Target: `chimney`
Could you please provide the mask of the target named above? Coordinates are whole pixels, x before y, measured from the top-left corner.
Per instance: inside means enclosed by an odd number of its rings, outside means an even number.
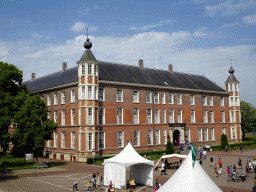
[[[139,67],[144,68],[143,64],[143,60],[140,59],[139,62]]]
[[[63,62],[62,69],[62,71],[65,71],[67,68],[67,62]]]
[[[173,65],[171,64],[169,64],[168,67],[169,72],[173,72]]]
[[[35,78],[35,73],[32,73],[31,78],[31,80],[34,80]]]

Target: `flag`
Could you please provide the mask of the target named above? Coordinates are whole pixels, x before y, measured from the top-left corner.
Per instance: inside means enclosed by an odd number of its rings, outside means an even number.
[[[196,150],[193,145],[192,143],[191,145],[192,159],[192,164],[194,169],[194,165],[196,160],[197,153]]]

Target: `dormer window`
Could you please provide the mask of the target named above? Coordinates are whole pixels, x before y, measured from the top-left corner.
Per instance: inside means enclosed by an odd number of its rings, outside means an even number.
[[[82,65],[82,75],[85,75],[85,65]]]
[[[92,73],[92,65],[88,65],[88,75],[91,75]]]

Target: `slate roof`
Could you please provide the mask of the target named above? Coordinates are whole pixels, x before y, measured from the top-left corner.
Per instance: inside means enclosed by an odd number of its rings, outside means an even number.
[[[110,81],[127,83],[148,85],[178,88],[190,89],[210,91],[225,92],[226,91],[205,77],[200,75],[188,74],[185,73],[171,72],[163,70],[159,70],[146,68],[142,68],[138,66],[127,65],[107,62],[99,61],[99,81]],[[78,67],[72,67],[65,71],[61,71],[25,82],[22,84],[26,84],[28,89],[32,92],[35,92],[56,87],[74,83],[78,83]]]
[[[96,61],[96,59],[90,49],[86,49],[80,60],[78,62],[90,60],[92,61]]]
[[[233,74],[230,74],[226,82],[225,81],[226,84],[231,83],[239,83],[239,82]]]

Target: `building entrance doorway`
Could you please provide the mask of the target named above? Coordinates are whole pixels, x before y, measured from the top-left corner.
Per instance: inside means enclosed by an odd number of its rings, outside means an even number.
[[[180,131],[179,130],[175,130],[173,133],[173,142],[174,146],[179,146],[180,144]]]

